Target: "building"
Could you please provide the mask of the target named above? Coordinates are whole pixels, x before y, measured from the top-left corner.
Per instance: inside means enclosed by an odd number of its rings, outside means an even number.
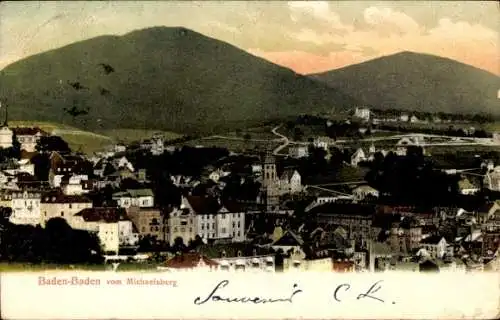
[[[19,191],[11,193],[12,206],[12,213],[9,219],[11,223],[16,224],[38,225],[40,222],[40,216],[41,196],[40,192],[35,192],[24,190],[26,191]]]
[[[171,246],[175,243],[176,239],[178,238],[182,239],[183,243],[187,245],[190,240],[194,240],[197,234],[198,227],[196,214],[190,210],[185,201],[183,201],[178,209],[177,207],[169,213],[168,222],[167,220],[165,239]]]
[[[117,201],[118,205],[123,208],[128,208],[132,206],[135,206],[143,208],[150,208],[154,207],[154,195],[152,189],[128,189],[127,191],[121,192],[116,193],[112,195],[113,200]]]
[[[308,157],[309,154],[307,146],[299,145],[295,145],[297,146],[293,146],[289,147],[289,156],[293,158],[301,158]]]
[[[367,159],[366,155],[362,148],[359,148],[354,152],[350,158],[350,162],[352,166],[358,166],[359,163],[362,162],[366,161]]]
[[[348,232],[348,238],[356,240],[357,244],[364,245],[368,239],[373,238],[372,221],[376,212],[376,207],[373,205],[345,203],[325,203],[310,210],[310,214],[315,215],[316,213],[318,223],[329,224],[343,227]]]
[[[301,177],[297,170],[289,169],[283,172],[280,178],[279,182],[281,194],[293,194],[302,192]]]
[[[194,196],[182,197],[181,203],[181,207],[195,214],[197,227],[196,234],[206,241],[209,240],[219,240],[224,239],[231,242],[242,242],[246,240],[245,231],[245,214],[240,206],[236,202],[226,201],[221,204],[215,199],[211,197]]]
[[[140,238],[149,237],[155,240],[163,242],[167,240],[166,235],[166,227],[168,223],[168,217],[165,216],[160,209],[153,208],[128,207],[126,210],[128,216],[132,221],[137,228]]]
[[[280,182],[277,175],[277,168],[275,158],[272,154],[268,153],[265,157],[264,160],[262,176],[262,187],[261,192],[263,195],[262,199],[263,199],[265,204],[268,211],[273,211],[279,208]]]
[[[434,235],[423,239],[420,243],[421,244],[421,248],[425,249],[429,256],[434,259],[439,258],[437,259],[442,259],[445,254],[447,251],[447,243],[443,236]]]
[[[377,198],[379,197],[379,191],[367,185],[363,185],[355,188],[352,192],[353,195],[355,200],[360,201],[361,201],[368,197],[372,197]]]
[[[500,191],[500,166],[496,166],[485,174],[484,180],[484,184],[485,188],[486,188],[493,191]]]
[[[480,190],[480,188],[471,183],[466,177],[458,182],[458,186],[459,192],[463,195],[472,195],[478,193]]]
[[[500,132],[494,132],[493,135],[493,141],[495,144],[499,144],[500,146]]]
[[[73,223],[72,219],[74,215],[84,209],[92,207],[92,201],[84,196],[77,196],[73,195],[71,196],[62,194],[58,192],[50,192],[42,195],[40,209],[41,213],[40,220],[40,224],[43,228],[49,219],[58,217],[66,220],[71,227]]]
[[[335,145],[335,140],[331,138],[324,136],[320,137],[318,137],[313,140],[313,146],[317,148],[321,148],[325,150],[326,151],[328,151],[329,147]]]
[[[271,248],[277,252],[277,251],[281,250],[285,254],[290,256],[294,256],[294,258],[302,260],[305,256],[302,250],[302,246],[305,244],[302,238],[291,230],[288,230],[279,238],[270,245]]]
[[[420,121],[415,115],[412,115],[410,119],[411,124],[412,123],[416,123]]]
[[[105,253],[118,253],[120,249],[125,248],[137,247],[139,239],[139,235],[136,228],[126,214],[125,209],[121,208],[87,208],[80,211],[73,216],[73,228],[78,229],[85,230],[96,233],[100,241],[102,248]]]
[[[365,121],[369,121],[370,120],[370,116],[371,114],[370,109],[366,108],[363,108],[357,107],[355,110],[354,116],[361,119]]]
[[[402,122],[408,122],[409,120],[409,116],[406,114],[401,114],[400,118],[398,119]]]
[[[219,263],[219,270],[232,272],[236,271],[257,272],[275,272],[275,254],[268,248],[257,246],[253,246],[246,243],[215,243],[213,244],[205,244],[198,247],[196,251],[205,256]]]
[[[163,270],[163,269],[171,271],[214,271],[219,269],[219,263],[200,254],[196,252],[191,252],[187,253],[183,253],[175,256],[167,260],[164,267],[158,268]]]
[[[4,125],[0,128],[0,148],[4,149],[11,148],[13,145],[13,132],[8,126]]]
[[[16,137],[20,145],[21,150],[24,150],[28,152],[32,152],[36,151],[36,146],[38,142],[42,136],[48,136],[48,134],[39,128],[35,127],[36,128],[22,127],[18,127],[13,130]]]

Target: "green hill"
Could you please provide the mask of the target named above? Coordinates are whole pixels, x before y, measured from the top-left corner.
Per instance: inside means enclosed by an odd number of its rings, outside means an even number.
[[[450,59],[424,54],[409,52],[403,52],[362,63],[318,74],[310,75],[313,79],[322,81],[333,88],[340,90],[362,101],[364,104],[379,108],[392,108],[397,109],[469,114],[474,113],[488,113],[500,116],[500,99],[496,98],[500,86],[500,77],[488,72]]]
[[[155,27],[132,32],[122,36],[103,36],[79,42],[54,50],[35,55],[9,65],[0,72],[0,96],[9,102],[9,115],[16,119],[50,121],[92,130],[121,129],[152,129],[182,133],[215,129],[228,130],[227,126],[238,126],[241,122],[256,123],[266,120],[297,115],[301,113],[328,111],[334,108],[350,108],[356,103],[352,98],[334,89],[247,53],[231,45],[184,28]]]

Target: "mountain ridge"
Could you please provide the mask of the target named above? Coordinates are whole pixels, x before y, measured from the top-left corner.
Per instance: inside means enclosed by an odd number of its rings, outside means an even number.
[[[418,109],[424,111],[458,113],[489,113],[495,115],[500,115],[500,102],[497,98],[497,93],[500,88],[500,77],[495,74],[449,58],[409,51],[403,51],[398,53],[373,59],[368,61],[325,72],[307,75],[313,79],[323,82],[331,87],[352,95],[367,105],[379,108],[389,108],[409,110]]]
[[[244,51],[230,44],[203,35],[195,31],[181,27],[154,27],[132,31],[121,36],[107,35],[80,41],[26,58],[9,65],[0,71],[0,93],[10,104],[9,115],[20,120],[39,120],[66,123],[79,127],[101,128],[151,128],[181,132],[196,131],[202,127],[216,127],[226,123],[242,121],[258,121],[338,108],[342,109],[351,107],[358,101],[339,91]]]

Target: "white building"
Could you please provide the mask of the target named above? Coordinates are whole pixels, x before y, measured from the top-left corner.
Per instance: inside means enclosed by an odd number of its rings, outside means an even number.
[[[13,146],[13,131],[7,126],[2,126],[0,129],[0,148],[5,149],[9,148]]]
[[[358,166],[359,163],[367,160],[366,154],[365,153],[362,148],[358,148],[351,157],[351,165],[354,166]]]
[[[11,194],[12,204],[12,213],[9,219],[11,223],[17,224],[21,224],[36,225],[40,223],[40,210],[41,194],[38,192],[25,191],[23,192],[14,192]]]
[[[298,193],[302,192],[301,177],[297,170],[285,170],[281,176],[279,181],[280,191],[281,194],[291,194]]]
[[[41,226],[44,227],[47,221],[53,218],[62,218],[66,220],[70,226],[74,226],[72,220],[75,214],[86,208],[92,208],[92,201],[86,197],[80,196],[69,196],[55,192],[42,195],[40,210],[41,214],[40,221]]]
[[[149,208],[154,207],[154,195],[151,189],[129,189],[124,192],[120,192],[113,194],[112,198],[118,202],[118,206],[124,208],[128,208],[132,206],[135,206],[143,208]]]
[[[421,243],[421,248],[425,250],[429,256],[435,259],[437,258],[439,259],[443,258],[443,257],[447,251],[447,243],[443,236],[431,236],[421,240],[420,245]]]
[[[125,156],[118,158],[113,160],[113,163],[118,169],[123,168],[127,169],[131,172],[134,172],[135,170],[132,164]]]
[[[313,140],[313,146],[317,148],[321,148],[325,150],[326,151],[330,148],[328,147],[335,145],[335,141],[328,137],[324,136],[322,137],[318,137]]]
[[[379,197],[379,191],[367,185],[363,185],[354,189],[352,192],[355,200],[360,201],[364,200],[365,198],[369,196],[377,198]]]
[[[298,146],[293,146],[289,147],[289,156],[293,158],[301,158],[306,157],[309,155],[307,146],[297,145]]]
[[[409,120],[409,116],[406,114],[401,114],[400,119],[401,122],[408,122]]]
[[[215,199],[205,197],[191,196],[181,198],[181,208],[186,209],[190,212],[196,214],[196,220],[197,234],[204,239],[231,239],[232,242],[242,242],[246,240],[245,231],[245,213],[241,210],[237,204],[228,201],[221,205],[217,203]]]
[[[361,108],[357,107],[355,110],[354,116],[358,118],[362,119],[366,121],[369,121],[370,119],[370,113],[371,115],[370,109],[366,108]]]
[[[64,194],[69,195],[81,195],[88,192],[90,190],[84,189],[83,185],[84,181],[88,181],[88,176],[86,175],[76,175],[74,174],[69,177],[67,182],[61,183],[62,189]]]
[[[496,144],[500,145],[500,132],[497,132],[493,133],[493,142]]]
[[[39,128],[17,127],[19,128],[14,128],[14,133],[17,139],[20,144],[21,150],[24,150],[28,152],[32,152],[36,151],[36,146],[38,142],[42,136],[47,136],[47,133]]]
[[[127,218],[126,211],[122,208],[88,208],[82,210],[73,216],[73,228],[77,229],[86,230],[92,232],[96,232],[100,240],[103,251],[108,252],[118,252],[120,248],[137,246],[139,239],[139,235],[132,222]]]

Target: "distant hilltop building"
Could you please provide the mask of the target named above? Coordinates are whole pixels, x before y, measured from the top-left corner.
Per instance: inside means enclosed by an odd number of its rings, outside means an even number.
[[[493,133],[493,142],[497,144],[500,144],[500,132],[497,132]]]
[[[354,116],[363,120],[368,121],[370,120],[370,115],[371,113],[369,108],[357,107],[355,110]]]

